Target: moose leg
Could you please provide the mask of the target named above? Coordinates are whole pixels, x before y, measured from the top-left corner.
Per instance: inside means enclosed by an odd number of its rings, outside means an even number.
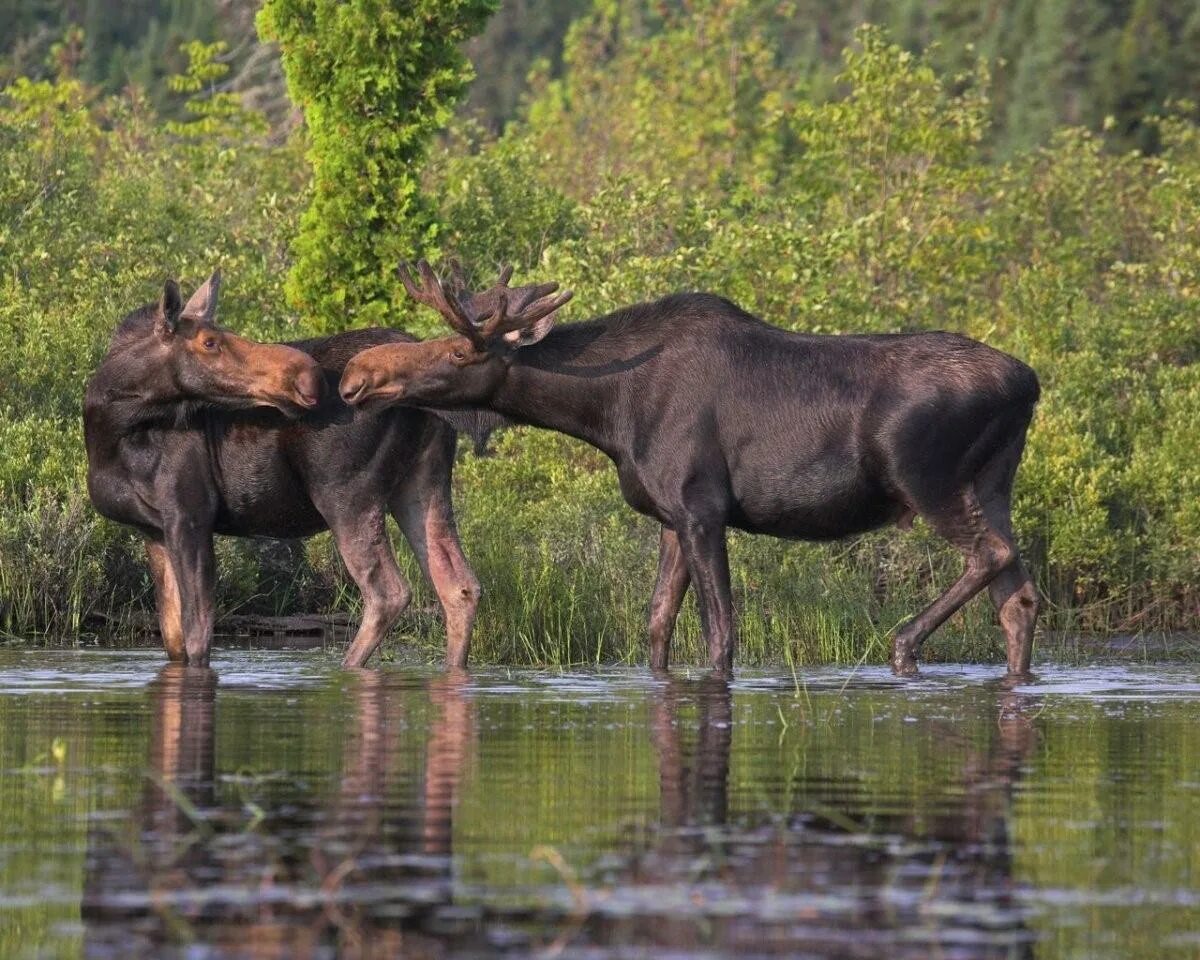
[[[171,561],[164,544],[158,540],[146,538],[145,548],[155,590],[157,616],[165,650],[170,661],[177,662],[186,662],[186,653],[184,643],[180,594]]]
[[[734,622],[730,578],[724,522],[689,517],[674,526],[686,561],[691,581],[697,592],[703,632],[707,643],[710,667],[717,673],[729,673],[732,669],[734,650]]]
[[[444,613],[447,638],[446,663],[448,667],[461,668],[467,664],[471,634],[481,593],[480,585],[461,548],[454,517],[451,481],[457,437],[446,425],[437,421],[438,435],[426,443],[402,486],[390,502],[391,511],[417,558],[422,570],[435,589]]]
[[[214,623],[215,560],[211,530],[189,519],[183,519],[169,525],[165,537],[166,552],[169,557],[179,599],[185,662],[192,666],[208,666]]]
[[[447,490],[422,490],[423,498],[413,498],[408,490],[393,507],[393,514],[416,555],[423,571],[434,587],[444,612],[447,638],[446,663],[449,667],[461,668],[467,665],[471,633],[481,592],[480,586],[461,548]]]
[[[650,652],[650,666],[652,670],[666,670],[669,662],[669,647],[679,612],[690,581],[690,575],[676,532],[664,526],[660,533],[658,573],[650,604],[648,628]]]
[[[387,535],[385,519],[381,508],[373,507],[364,514],[332,519],[330,524],[338,551],[362,595],[364,607],[362,621],[343,659],[343,667],[360,667],[364,665],[398,619],[411,599],[411,592],[398,567]]]
[[[917,671],[917,656],[925,639],[970,599],[986,586],[1002,571],[1017,559],[1017,552],[1011,538],[988,521],[973,488],[968,488],[953,502],[937,510],[919,509],[936,531],[962,551],[966,560],[964,572],[950,588],[898,631],[893,641],[892,670],[899,675],[915,675]]]
[[[989,592],[1005,636],[1008,670],[1010,675],[1028,675],[1031,662],[1034,630],[1039,606],[1037,589],[1018,555],[999,573],[989,586]],[[987,520],[1014,544],[1011,520],[1011,491],[1025,442],[1025,430],[1023,427],[1006,446],[982,470],[976,482]]]
[[[1018,558],[996,577],[989,586],[990,597],[996,608],[1000,624],[1005,635],[1008,671],[1010,675],[1027,675],[1030,669],[1032,653],[1034,629],[1038,612],[1039,602],[1036,588],[1027,570]]]

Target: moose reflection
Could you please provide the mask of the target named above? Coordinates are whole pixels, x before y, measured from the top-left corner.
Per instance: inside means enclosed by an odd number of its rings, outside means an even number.
[[[967,943],[973,958],[1033,957],[1032,938],[1014,901],[1010,831],[1015,785],[1038,740],[1027,701],[1001,686],[995,700],[995,737],[984,751],[957,743],[967,761],[946,802],[919,804],[903,813],[876,812],[846,800],[845,781],[795,774],[787,788],[793,797],[785,814],[758,809],[751,798],[731,796],[730,770],[735,721],[727,680],[713,676],[697,682],[671,677],[651,705],[648,727],[658,763],[659,815],[648,842],[633,844],[616,891],[592,891],[589,900],[600,907],[570,935],[578,942],[661,947],[675,951],[796,955],[878,956],[882,949],[893,959],[948,954]],[[629,908],[634,904],[655,904],[654,909]]]
[[[358,670],[350,678],[354,724],[346,743],[340,780],[325,799],[293,794],[256,824],[247,822],[247,810],[224,796],[215,749],[217,677],[210,669],[168,665],[151,688],[153,723],[146,788],[129,824],[103,822],[91,830],[83,905],[87,957],[159,956],[187,952],[187,943],[205,942],[217,955],[287,958],[326,955],[369,957],[437,954],[447,928],[436,915],[452,898],[450,862],[454,813],[460,782],[473,741],[473,709],[462,674],[449,673],[402,697],[378,674]],[[423,749],[405,741],[405,710],[426,709],[428,737]],[[440,924],[441,935],[434,937],[424,928]]]
[[[349,711],[340,756],[316,767],[321,779],[292,774],[248,795],[217,747],[218,677],[207,669],[170,665],[150,687],[149,774],[126,819],[97,817],[91,830],[83,902],[86,955],[93,957],[192,955],[270,957],[329,956],[362,957],[527,954],[536,949],[694,953],[919,957],[965,954],[975,958],[1032,956],[1032,937],[1016,897],[1011,836],[1015,790],[1038,742],[1029,698],[1001,687],[972,691],[968,716],[934,723],[936,773],[909,770],[895,783],[876,764],[906,731],[894,711],[876,725],[872,691],[821,703],[843,714],[800,718],[779,740],[763,737],[765,719],[775,719],[780,693],[735,689],[724,676],[661,677],[635,689],[632,700],[598,707],[513,697],[513,686],[490,686],[457,672],[432,677],[357,671],[341,679],[339,710]],[[595,759],[588,739],[609,727],[597,719],[624,716],[640,729],[613,776],[654,770],[651,793],[637,793],[637,827],[592,831],[561,846],[558,874],[535,862],[534,851],[580,811],[540,801],[535,783],[514,788],[503,772],[478,761],[497,747],[545,745],[541,723],[567,709],[589,730],[571,764]],[[588,813],[597,823],[609,814],[598,800]]]

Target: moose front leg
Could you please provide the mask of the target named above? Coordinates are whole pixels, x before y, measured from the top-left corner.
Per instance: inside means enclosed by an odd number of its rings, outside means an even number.
[[[650,604],[648,628],[650,653],[650,667],[654,670],[666,670],[669,662],[669,647],[679,612],[690,581],[688,567],[675,531],[663,526],[660,533],[658,573]]]
[[[732,671],[735,639],[733,608],[724,522],[690,517],[676,524],[676,531],[698,599],[703,633],[707,643],[710,667],[717,673],[728,673]]]
[[[446,666],[453,668],[467,667],[471,634],[481,594],[480,585],[462,550],[452,512],[447,502],[436,496],[425,503],[406,501],[393,511],[402,531],[412,548],[424,573],[435,589],[444,613],[447,639]]]
[[[186,663],[193,666],[208,666],[214,623],[215,561],[211,529],[187,519],[169,526],[165,538],[165,549],[169,558],[179,602],[181,630]]]
[[[405,483],[390,504],[393,515],[414,552],[425,575],[435,589],[444,613],[447,639],[446,664],[453,669],[467,666],[471,633],[481,595],[480,585],[462,549],[454,519],[451,482],[454,453],[454,439],[451,434],[446,442],[429,445]]]
[[[163,541],[147,537],[145,548],[150,569],[155,588],[156,608],[163,644],[169,660],[173,662],[185,663],[187,658],[184,642],[181,603],[179,590],[170,556]]]

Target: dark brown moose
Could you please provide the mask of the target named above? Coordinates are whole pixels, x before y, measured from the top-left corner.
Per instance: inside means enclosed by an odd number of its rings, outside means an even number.
[[[448,663],[465,665],[480,588],[460,548],[452,512],[451,481],[456,431],[445,419],[420,410],[395,410],[376,417],[347,409],[333,389],[347,359],[366,348],[411,339],[397,330],[367,329],[284,345],[256,343],[223,330],[215,321],[220,277],[216,272],[184,305],[176,283],[167,282],[161,301],[130,313],[116,330],[107,355],[87,386],[84,408],[89,493],[99,513],[142,531],[154,581],[162,637],[170,660],[206,666],[213,632],[214,572],[213,533],[295,539],[331,529],[337,548],[364,598],[363,622],[344,656],[346,666],[363,665],[408,604],[411,592],[400,572],[386,530],[386,513],[392,513],[434,586],[446,614]]]
[[[1016,548],[1010,521],[1011,488],[1040,389],[1035,373],[1020,361],[968,338],[946,332],[850,336],[801,335],[769,326],[722,297],[699,293],[676,294],[569,326],[554,327],[554,314],[571,294],[552,295],[556,284],[503,293],[503,281],[483,302],[444,287],[427,263],[420,264],[420,287],[404,267],[400,275],[411,296],[437,309],[456,334],[439,340],[374,347],[351,360],[339,385],[346,403],[488,409],[514,421],[562,431],[597,446],[615,462],[623,495],[632,507],[662,523],[658,577],[650,607],[650,663],[665,669],[674,622],[689,583],[696,587],[710,662],[719,671],[733,666],[734,630],[725,528],[799,539],[830,540],[921,517],[965,555],[965,570],[953,585],[894,635],[891,662],[897,674],[914,674],[922,641],[973,596],[988,586],[1006,637],[1008,670],[1019,675],[1029,671],[1038,596]]]

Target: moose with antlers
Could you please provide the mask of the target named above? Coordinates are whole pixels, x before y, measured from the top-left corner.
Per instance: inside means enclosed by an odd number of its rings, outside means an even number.
[[[711,666],[720,672],[732,669],[735,633],[725,529],[729,528],[804,540],[834,540],[919,516],[965,556],[963,573],[945,592],[897,631],[890,663],[897,674],[914,675],[923,641],[980,590],[988,589],[1006,639],[1008,671],[1028,673],[1039,597],[1017,550],[1010,519],[1012,486],[1039,393],[1038,378],[1026,364],[972,339],[944,332],[885,335],[803,335],[772,327],[719,296],[701,293],[676,294],[579,323],[555,327],[555,312],[571,297],[550,284],[507,290],[508,270],[482,299],[445,283],[422,261],[419,284],[403,266],[399,274],[410,296],[438,311],[455,333],[439,340],[374,346],[347,363],[339,388],[346,404],[384,408],[398,405],[492,410],[513,421],[557,430],[587,441],[614,460],[626,502],[661,523],[659,566],[649,614],[650,665],[663,670],[676,618],[688,585],[695,587]]]
[[[477,434],[486,428],[481,416],[398,409],[376,416],[359,413],[343,404],[335,388],[347,359],[367,348],[412,340],[399,330],[367,329],[288,344],[260,344],[238,336],[216,325],[220,276],[216,272],[184,305],[177,284],[168,281],[160,301],[129,313],[113,336],[109,351],[87,386],[84,407],[89,494],[99,512],[144,534],[164,645],[170,659],[196,665],[208,664],[214,619],[214,533],[279,538],[307,537],[328,528],[365,601],[361,624],[344,657],[345,666],[363,666],[404,610],[412,594],[397,565],[385,524],[389,513],[395,518],[437,593],[445,614],[448,664],[465,665],[480,588],[459,544],[452,508],[451,481],[457,426]]]

